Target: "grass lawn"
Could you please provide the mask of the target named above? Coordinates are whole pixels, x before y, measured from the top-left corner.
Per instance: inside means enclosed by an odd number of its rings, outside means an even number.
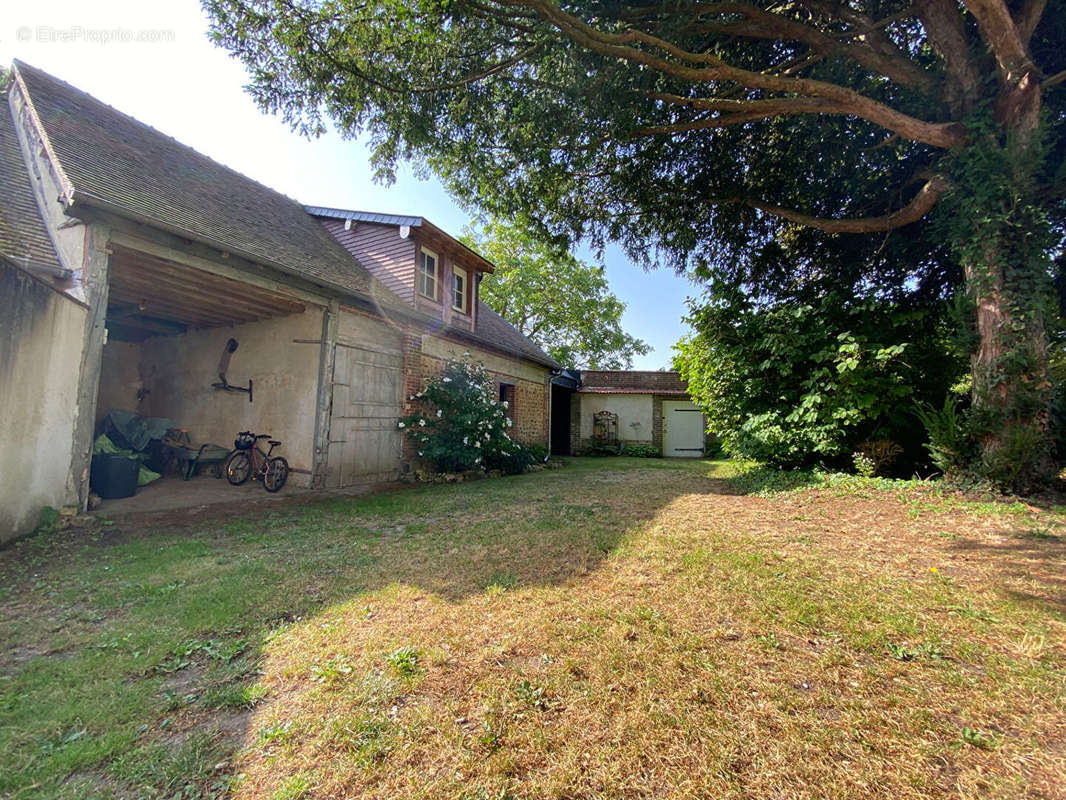
[[[976,502],[923,485],[852,479],[803,483],[721,463],[587,458],[558,471],[293,507],[176,529],[139,530],[122,525],[36,537],[0,554],[0,797],[86,797],[391,798],[1066,798],[1066,513],[1015,502]]]

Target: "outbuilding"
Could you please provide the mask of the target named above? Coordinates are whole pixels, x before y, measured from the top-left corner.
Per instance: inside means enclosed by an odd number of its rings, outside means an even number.
[[[691,400],[685,383],[677,373],[668,371],[602,370],[581,370],[579,388],[571,396],[571,450],[577,454],[600,448],[635,446],[651,447],[664,457],[701,457],[705,454],[706,424],[702,412]]]

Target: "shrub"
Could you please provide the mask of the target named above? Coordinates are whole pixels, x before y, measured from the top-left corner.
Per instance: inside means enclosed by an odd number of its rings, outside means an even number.
[[[627,445],[623,447],[622,455],[627,457],[646,458],[658,458],[661,454],[656,448],[650,445]]]
[[[929,439],[927,447],[934,465],[946,475],[953,475],[965,469],[968,464],[972,462],[974,453],[969,428],[964,417],[959,411],[950,394],[945,400],[942,408],[938,409],[928,404],[917,404],[915,412],[927,432]]]
[[[615,456],[620,454],[621,450],[621,446],[618,441],[597,440],[590,441],[584,451],[584,455],[589,456]]]
[[[705,300],[691,303],[689,319],[696,333],[678,343],[674,363],[728,454],[782,467],[847,466],[863,441],[891,439],[903,448],[905,457],[892,464],[893,471],[906,472],[916,461],[924,461],[921,432],[909,410],[915,402],[940,402],[965,365],[950,346],[948,326],[940,310],[912,310],[879,298],[862,298],[812,291],[792,300],[768,303],[729,286],[715,284]]]
[[[418,411],[401,419],[398,425],[417,447],[418,456],[439,472],[460,472],[484,467],[489,463],[506,464],[514,468],[524,458],[521,446],[510,438],[508,431],[513,422],[507,415],[507,403],[498,401],[495,384],[480,363],[474,362],[467,353],[462,360],[449,360],[440,375],[428,381],[424,389],[409,399],[418,403]]]
[[[485,469],[499,470],[506,474],[520,474],[526,471],[537,460],[531,448],[514,442],[512,447],[507,450],[501,449],[486,453],[484,463]]]
[[[882,439],[878,440],[861,442],[853,455],[853,459],[857,473],[865,477],[885,476],[895,460],[904,450],[892,440]]]

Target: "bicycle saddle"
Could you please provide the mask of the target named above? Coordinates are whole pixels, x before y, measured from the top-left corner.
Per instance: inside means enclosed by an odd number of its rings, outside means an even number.
[[[281,441],[271,440],[267,443],[273,447],[276,447],[281,445]]]

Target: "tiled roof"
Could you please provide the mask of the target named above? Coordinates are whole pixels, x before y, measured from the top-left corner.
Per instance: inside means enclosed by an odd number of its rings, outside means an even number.
[[[646,388],[625,388],[607,387],[583,386],[578,390],[579,393],[600,394],[642,394],[640,395],[652,394],[686,396],[689,394],[686,390],[670,390]]]
[[[613,370],[582,370],[581,375],[582,386],[579,391],[585,393],[648,394],[687,394],[687,385],[676,372],[658,371]]]
[[[475,333],[455,326],[444,327],[444,333],[451,336],[466,339],[534,362],[553,369],[560,369],[562,366],[483,302],[479,301],[477,312],[477,329]]]
[[[361,222],[414,227],[421,227],[424,221],[423,217],[397,215],[347,210],[315,206],[304,206],[307,213],[317,217],[323,217]]]
[[[44,72],[17,60],[14,66],[61,167],[73,187],[74,203],[99,201],[108,208],[271,267],[278,267],[335,289],[342,289],[432,328],[433,319],[414,311],[380,284],[309,212],[312,207],[319,216],[362,215],[387,224],[422,226],[424,218],[366,214],[305,206],[207,157]],[[447,326],[444,332],[556,368],[558,364],[482,303],[477,333]],[[36,233],[31,222],[40,220],[32,194],[28,197],[33,209],[12,207],[9,222],[7,196],[0,205],[0,244],[24,240],[35,245],[39,256],[47,255],[39,245],[49,241],[43,227]],[[6,183],[10,170],[0,163],[0,177]],[[25,178],[25,169],[16,144],[17,165]]]
[[[16,130],[6,98],[0,97],[0,199],[0,253],[19,261],[27,260],[58,268],[61,266],[40,214],[16,134]]]
[[[16,61],[15,65],[53,149],[74,190],[74,202],[99,200],[118,211],[260,263],[293,271],[326,285],[366,296],[371,290],[371,276],[299,203],[215,161],[32,66]]]

